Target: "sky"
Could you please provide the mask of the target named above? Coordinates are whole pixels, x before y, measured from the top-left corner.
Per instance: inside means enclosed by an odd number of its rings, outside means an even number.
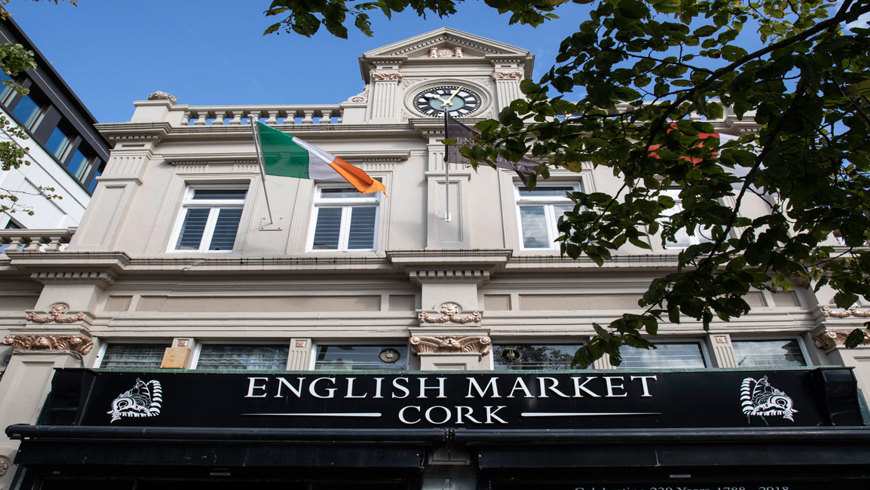
[[[454,17],[421,19],[414,14],[399,14],[388,20],[380,14],[372,14],[374,37],[367,37],[352,28],[348,40],[334,38],[323,29],[311,39],[294,34],[261,34],[276,18],[263,15],[270,0],[147,0],[78,0],[77,6],[64,2],[13,0],[6,6],[15,20],[100,123],[128,121],[133,111],[133,100],[145,100],[150,93],[161,89],[179,98],[179,103],[192,105],[327,104],[339,103],[364,90],[357,59],[363,52],[445,26],[527,49],[535,56],[535,79],[553,64],[561,40],[573,32],[585,18],[582,8],[570,5],[557,10],[559,18],[536,28],[509,24],[509,18],[475,0],[462,4]]]

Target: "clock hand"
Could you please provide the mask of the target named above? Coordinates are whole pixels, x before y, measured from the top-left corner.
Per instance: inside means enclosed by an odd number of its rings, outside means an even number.
[[[462,88],[460,85],[443,104],[447,106],[452,106],[452,100],[458,93]]]

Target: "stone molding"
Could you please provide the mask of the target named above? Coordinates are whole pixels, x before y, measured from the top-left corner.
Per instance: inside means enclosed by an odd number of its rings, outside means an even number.
[[[14,350],[37,351],[70,351],[78,353],[82,355],[87,355],[92,350],[94,343],[92,340],[80,335],[56,335],[52,334],[38,335],[10,334],[3,339],[2,344],[12,346]]]
[[[507,72],[494,72],[491,76],[493,80],[522,79],[523,77],[523,73],[519,71],[511,71]]]
[[[409,341],[413,353],[420,355],[423,354],[436,353],[440,354],[449,353],[486,355],[490,353],[491,343],[491,339],[487,336],[478,335],[476,336],[412,336]]]
[[[465,324],[475,322],[480,322],[482,318],[482,313],[478,311],[473,312],[464,316],[460,316],[461,308],[459,304],[451,302],[441,303],[440,311],[441,316],[437,316],[426,312],[420,312],[417,317],[421,323],[426,323],[439,324],[448,323]]]
[[[843,348],[845,345],[845,341],[852,330],[844,329],[828,329],[814,336],[815,344],[817,348],[827,351],[836,348]],[[870,339],[866,338],[859,344],[862,346],[870,346]]]
[[[168,100],[172,105],[177,104],[178,98],[164,91],[155,91],[148,95],[147,100]]]
[[[30,312],[25,319],[37,323],[49,323],[53,322],[62,323],[72,323],[80,321],[84,318],[84,313],[80,312],[69,316],[64,316],[70,307],[64,303],[55,303],[50,308],[48,312],[48,316],[39,316],[34,312]]]
[[[403,80],[403,76],[398,73],[372,73],[372,80],[377,81],[394,81],[399,83]]]
[[[844,309],[840,311],[834,311],[829,305],[822,305],[821,309],[825,317],[840,318],[857,317],[862,318],[866,318],[870,317],[870,310],[863,311],[859,311],[857,305],[854,305],[847,309]]]
[[[114,283],[116,278],[116,273],[112,272],[82,271],[68,272],[36,272],[30,275],[32,279],[43,283],[47,282],[62,281],[85,281],[91,283],[95,283],[104,289]]]

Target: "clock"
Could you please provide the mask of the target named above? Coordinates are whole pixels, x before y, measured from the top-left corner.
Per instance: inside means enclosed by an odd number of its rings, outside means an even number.
[[[424,115],[435,117],[442,116],[446,107],[449,112],[450,116],[457,117],[465,116],[474,112],[481,107],[481,98],[477,93],[465,87],[454,85],[446,85],[431,88],[420,92],[414,99],[414,107]]]

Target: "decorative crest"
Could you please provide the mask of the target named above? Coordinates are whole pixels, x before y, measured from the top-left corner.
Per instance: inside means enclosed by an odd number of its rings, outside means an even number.
[[[433,323],[437,324],[450,323],[465,324],[475,322],[480,322],[482,318],[482,313],[478,311],[473,312],[465,316],[460,316],[461,308],[457,303],[448,302],[442,304],[440,308],[441,316],[436,316],[426,312],[419,312],[418,319],[423,323]]]
[[[148,95],[148,100],[168,100],[172,104],[177,104],[178,98],[164,91],[155,91]]]
[[[491,346],[491,339],[487,336],[415,336],[410,338],[409,342],[414,353],[459,353],[485,355],[489,354]]]
[[[69,306],[64,303],[55,303],[50,308],[47,316],[40,316],[33,312],[29,313],[26,318],[30,321],[38,323],[48,323],[52,322],[63,323],[71,323],[82,320],[84,316],[82,312],[69,316],[63,316],[68,310]]]
[[[82,355],[87,355],[93,348],[93,341],[85,337],[77,335],[28,335],[12,334],[5,337],[2,342],[5,345],[10,345],[16,350],[47,350],[70,351],[76,352]]]

